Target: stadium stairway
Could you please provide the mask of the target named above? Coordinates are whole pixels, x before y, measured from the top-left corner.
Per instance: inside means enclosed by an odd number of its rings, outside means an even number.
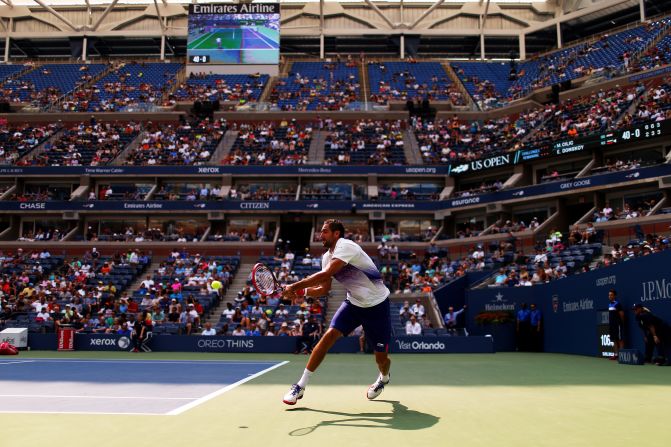
[[[114,166],[120,166],[124,164],[130,154],[134,152],[137,147],[139,146],[147,132],[143,131],[138,134],[136,138],[129,143],[122,151],[110,164]]]
[[[467,104],[466,106],[469,110],[476,111],[478,110],[478,106],[474,102],[472,97],[466,88],[463,84],[450,64],[446,62],[441,64],[450,79],[453,83],[460,91]]]
[[[209,316],[206,321],[215,325],[219,322],[221,314],[226,308],[226,303],[229,302],[234,303],[234,300],[238,292],[240,291],[246,286],[255,262],[242,262],[239,267],[237,272],[234,277],[230,287],[227,290],[219,305],[211,310]]]
[[[308,155],[308,160],[307,164],[322,165],[324,161],[325,157],[325,144],[326,138],[328,133],[324,131],[314,131],[309,150]]]
[[[404,148],[404,152],[405,158],[407,163],[411,165],[420,165],[424,164],[417,141],[417,139],[412,129],[409,126],[403,133]]]
[[[367,64],[364,60],[358,64],[359,78],[361,87],[359,92],[359,96],[358,100],[363,103],[367,103],[370,96],[370,92]]]
[[[347,292],[345,288],[336,280],[332,281],[332,286],[330,294],[328,301],[328,305],[326,311],[327,320],[325,323],[331,319],[342,303],[346,297]]]
[[[152,261],[147,267],[143,274],[138,275],[133,282],[129,284],[125,290],[131,295],[136,291],[140,289],[142,281],[145,280],[147,275],[152,275],[153,277],[154,272],[158,269],[162,261],[166,260],[163,258],[152,257]]]
[[[212,164],[220,164],[222,160],[226,158],[229,154],[235,143],[237,139],[239,132],[234,130],[227,130],[223,137],[222,137],[213,154],[209,163]]]
[[[52,135],[52,136],[24,154],[24,155],[16,161],[21,161],[33,158],[35,156],[45,152],[45,146],[49,143],[53,144],[55,142],[62,136],[66,129],[67,128],[63,127]]]

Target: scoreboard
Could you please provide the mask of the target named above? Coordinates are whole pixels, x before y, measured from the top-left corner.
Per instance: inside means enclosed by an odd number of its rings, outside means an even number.
[[[279,65],[280,11],[280,3],[253,3],[227,4],[190,4],[188,19],[187,64],[226,65]]]

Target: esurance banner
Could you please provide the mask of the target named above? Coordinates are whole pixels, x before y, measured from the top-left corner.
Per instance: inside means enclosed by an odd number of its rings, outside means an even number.
[[[338,201],[332,200],[310,201],[305,200],[293,201],[127,201],[60,201],[28,202],[6,201],[0,202],[0,211],[81,211],[85,212],[110,211],[195,211],[295,211],[299,210],[312,211],[371,211],[375,210],[390,211],[434,211],[483,205],[494,202],[525,199],[530,197],[568,192],[588,188],[651,179],[671,174],[671,165],[664,164],[658,166],[596,175],[582,178],[523,187],[491,193],[439,201]]]

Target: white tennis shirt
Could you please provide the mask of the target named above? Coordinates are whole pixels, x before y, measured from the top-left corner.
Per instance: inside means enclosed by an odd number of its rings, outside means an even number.
[[[380,272],[371,259],[358,244],[348,239],[340,238],[336,243],[333,253],[327,251],[322,257],[322,271],[328,265],[332,258],[339,259],[347,264],[334,275],[335,279],[347,289],[347,297],[352,304],[361,307],[372,307],[384,301],[390,293],[383,281]]]

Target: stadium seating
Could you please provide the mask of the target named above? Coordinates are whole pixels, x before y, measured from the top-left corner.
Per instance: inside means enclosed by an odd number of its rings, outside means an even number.
[[[56,123],[46,126],[36,126],[26,125],[14,127],[0,126],[0,165],[16,164],[18,160],[58,131],[61,127],[61,123]]]
[[[206,75],[204,74],[200,75],[196,74],[190,76],[187,81],[179,86],[174,95],[178,101],[182,101],[207,100],[212,101],[217,100],[224,101],[247,102],[253,102],[258,101],[269,78],[269,75],[216,75],[212,74]]]
[[[103,72],[107,66],[101,64],[45,64],[14,79],[6,82],[3,87],[7,91],[17,93],[21,102],[32,102],[44,106],[71,92],[77,87],[91,80]]]
[[[271,91],[269,101],[281,110],[344,110],[352,103],[360,100],[360,86],[358,66],[340,63],[303,62],[295,62],[291,68],[291,72],[288,77],[279,79]]]
[[[662,33],[666,30],[671,22],[667,19],[654,22],[611,35],[605,34],[595,41],[561,49],[543,56],[526,60],[512,67],[507,63],[473,62],[460,62],[451,64],[469,92],[483,110],[504,105],[511,100],[525,95],[531,90],[557,84],[592,74],[604,74],[630,68],[629,63],[635,55],[644,49]]]
[[[140,132],[136,124],[115,124],[103,123],[89,124],[82,123],[68,128],[51,144],[46,145],[43,153],[36,155],[25,161],[25,165],[75,166],[94,165],[103,165],[112,161]]]
[[[406,163],[404,151],[404,144],[401,122],[362,120],[352,124],[348,124],[340,122],[329,124],[327,128],[329,133],[326,139],[325,154],[327,164],[357,164],[380,165],[401,165]]]
[[[452,87],[452,83],[442,65],[437,62],[370,62],[367,67],[370,89],[370,101],[385,105],[390,100],[398,100],[403,101],[426,98],[432,101],[449,101],[460,105],[464,103],[461,93]]]
[[[226,120],[218,120],[211,122],[207,119],[191,124],[186,123],[178,126],[168,125],[159,125],[148,127],[140,143],[128,156],[123,164],[130,165],[200,165],[206,163],[214,153],[227,128]]]
[[[230,153],[223,163],[234,165],[293,165],[306,164],[312,136],[312,125],[297,124],[295,120],[290,122],[284,121],[277,123],[244,124],[239,127],[238,137]]]

